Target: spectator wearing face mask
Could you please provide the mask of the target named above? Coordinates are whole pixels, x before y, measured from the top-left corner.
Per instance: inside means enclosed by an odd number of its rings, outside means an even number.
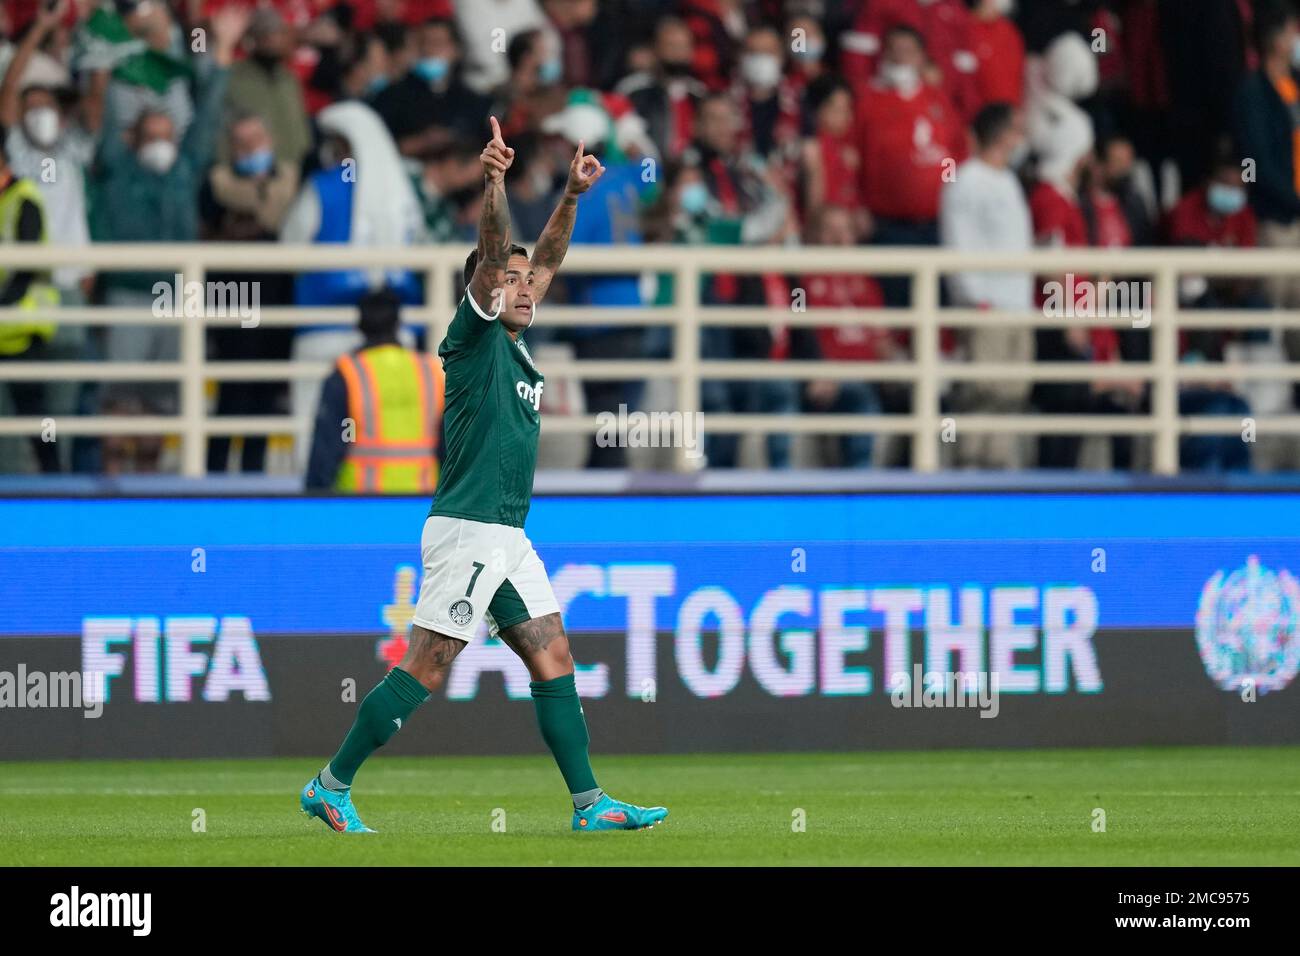
[[[840,37],[843,74],[856,88],[867,85],[878,73],[891,32],[903,26],[916,34],[929,58],[929,63],[922,66],[925,82],[937,84],[963,120],[971,119],[979,107],[976,80],[978,61],[972,50],[972,18],[964,0],[872,0],[862,6],[853,27]]]
[[[311,148],[311,132],[300,82],[287,63],[294,50],[294,32],[274,8],[262,8],[253,16],[248,31],[251,47],[248,58],[234,64],[231,69],[225,104],[228,115],[255,113],[263,118],[274,146],[276,159],[298,166]],[[229,159],[229,141],[223,138],[218,145],[218,157],[223,162]]]
[[[943,90],[924,82],[925,48],[921,35],[911,27],[899,26],[886,33],[878,78],[858,90],[857,127],[863,198],[875,221],[875,243],[886,245],[937,245],[940,195],[945,177],[966,157],[967,131]],[[904,305],[908,301],[907,282],[891,277],[882,283],[890,305]]]
[[[569,87],[587,87],[594,85],[596,57],[592,42],[592,28],[597,16],[598,5],[596,0],[542,0],[543,10],[557,40],[557,58],[561,73],[556,79]],[[617,45],[617,40],[612,44],[605,38],[599,38],[608,45]]]
[[[299,179],[298,164],[276,157],[274,139],[265,120],[254,113],[235,115],[228,128],[226,151],[230,159],[212,166],[200,194],[201,240],[213,242],[275,242],[288,209],[296,194]],[[287,360],[292,329],[263,326],[252,328],[220,326],[208,329],[209,357],[225,361]],[[266,415],[287,409],[286,389],[282,382],[219,382],[216,415]],[[212,283],[257,283],[260,307],[291,304],[292,277],[280,272],[214,272],[207,277]],[[263,435],[244,435],[239,465],[244,472],[259,472],[264,469],[267,440]],[[208,472],[226,471],[232,439],[215,435],[208,444]]]
[[[638,114],[644,118],[649,134],[662,158],[668,160],[679,159],[691,142],[695,116],[700,100],[707,92],[705,86],[691,75],[694,42],[691,30],[682,19],[667,16],[656,24],[653,43],[654,65],[653,70],[641,70],[631,73],[617,84],[615,91],[629,99]]]
[[[241,7],[226,7],[212,18],[208,69],[200,70],[194,117],[182,138],[169,114],[149,109],[138,116],[127,139],[115,134],[114,100],[108,99],[95,171],[98,193],[91,230],[95,240],[107,242],[193,242],[199,238],[198,194],[214,152],[229,69],[235,48],[249,21],[250,13]],[[134,361],[176,359],[180,335],[174,321],[161,325],[113,325],[106,330],[105,349],[108,359]],[[150,308],[155,300],[154,285],[161,282],[171,286],[175,278],[170,272],[106,272],[101,280],[107,305]],[[161,414],[174,413],[177,403],[176,386],[167,382],[113,387],[104,390],[105,407],[129,407],[134,411],[142,401],[146,410]]]
[[[780,34],[773,28],[764,26],[751,30],[746,38],[739,66],[739,80],[734,93],[747,127],[745,136],[753,151],[763,158],[781,162],[793,159],[798,147],[801,121],[799,95],[785,79],[784,42]]]
[[[94,105],[102,96],[103,82],[96,83],[74,110],[64,107],[72,95],[69,89],[23,83],[23,77],[42,43],[59,24],[66,6],[62,4],[52,10],[42,4],[32,25],[17,48],[0,85],[0,125],[8,130],[5,145],[14,174],[32,182],[40,189],[44,203],[47,232],[52,243],[61,246],[85,246],[89,241],[85,191],[86,171],[93,158],[99,111]],[[88,269],[73,266],[55,269],[52,277],[64,303],[74,305],[84,302],[92,277]]]
[[[566,89],[561,83],[562,62],[552,44],[550,35],[540,30],[530,30],[513,36],[507,49],[507,58],[510,64],[510,77],[496,92],[490,114],[498,117],[504,138],[513,139],[536,132],[541,118],[559,111],[565,105]]]
[[[1169,244],[1179,246],[1241,248],[1254,248],[1257,244],[1257,219],[1250,205],[1247,188],[1242,179],[1240,162],[1233,151],[1222,150],[1214,164],[1211,178],[1185,195],[1168,215],[1165,231]]]
[[[1218,150],[1209,179],[1181,199],[1166,219],[1166,239],[1170,245],[1209,248],[1254,248],[1257,236],[1257,223],[1241,173],[1240,158],[1229,148]],[[1240,417],[1251,414],[1253,400],[1259,400],[1255,412],[1276,413],[1286,410],[1286,392],[1271,382],[1228,383],[1198,382],[1180,388],[1180,415],[1228,414]],[[1234,436],[1185,436],[1180,439],[1180,469],[1210,471],[1236,471],[1249,469],[1252,450],[1263,453],[1264,462],[1270,464],[1279,447],[1265,439],[1254,448]],[[1269,304],[1258,281],[1239,277],[1223,278],[1183,275],[1180,279],[1179,297],[1182,308],[1207,309],[1267,309]],[[1250,361],[1269,337],[1265,329],[1236,332],[1191,328],[1180,333],[1180,356],[1184,362]]]
[[[786,32],[790,51],[790,55],[785,77],[790,90],[803,101],[810,85],[832,74],[826,59],[827,49],[824,29],[820,21],[811,15],[801,14],[790,18],[787,23]],[[801,132],[808,133],[808,118],[805,113],[805,127]]]
[[[1016,171],[1028,153],[1023,113],[1008,102],[983,107],[973,125],[977,153],[960,166],[953,181],[943,186],[941,214],[941,236],[944,247],[967,252],[1029,253],[1033,245],[1033,229],[1030,211]],[[992,309],[1024,313],[1034,308],[1032,276],[1026,273],[956,273],[946,277],[952,303],[967,308]],[[1035,350],[1032,329],[1010,324],[1004,327],[981,327],[964,330],[961,335],[964,355],[975,362],[1031,361]],[[1030,383],[965,381],[952,388],[951,408],[960,412],[1023,413],[1027,407]],[[1016,468],[1024,464],[1017,435],[968,435],[954,445],[954,464],[961,467]]]
[[[460,73],[461,50],[454,23],[447,19],[433,17],[416,30],[416,58],[406,76],[386,88],[373,99],[373,106],[388,128],[403,156],[421,157],[460,138],[479,135],[486,120],[490,104],[488,98],[471,90],[462,79]]]

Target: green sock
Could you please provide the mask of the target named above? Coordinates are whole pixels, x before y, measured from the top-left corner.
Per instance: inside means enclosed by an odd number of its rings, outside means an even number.
[[[549,681],[531,682],[529,686],[534,702],[542,737],[551,751],[571,794],[576,796],[598,790],[588,757],[589,736],[573,673]]]
[[[354,723],[337,753],[328,764],[327,769],[332,776],[344,784],[350,786],[359,767],[377,749],[385,744],[397,731],[413,711],[430,696],[424,687],[406,671],[395,667],[385,677],[363,700]]]

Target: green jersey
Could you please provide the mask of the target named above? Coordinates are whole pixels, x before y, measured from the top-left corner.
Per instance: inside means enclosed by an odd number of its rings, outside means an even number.
[[[530,506],[540,427],[540,406],[544,377],[535,367],[522,338],[512,338],[500,320],[485,318],[467,291],[438,350],[445,371],[444,452],[436,494],[429,514],[522,528]]]

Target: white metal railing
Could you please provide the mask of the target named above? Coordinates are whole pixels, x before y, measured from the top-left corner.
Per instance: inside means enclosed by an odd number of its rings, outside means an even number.
[[[1050,381],[1145,380],[1151,384],[1151,414],[1104,415],[962,414],[959,425],[965,433],[1154,435],[1153,469],[1160,474],[1177,473],[1180,434],[1237,434],[1243,425],[1235,416],[1179,416],[1179,384],[1203,381],[1300,380],[1300,364],[1179,363],[1177,342],[1180,329],[1300,329],[1300,310],[1182,311],[1176,298],[1181,275],[1266,278],[1300,273],[1300,254],[1290,250],[1158,249],[1051,249],[1013,257],[916,247],[823,247],[625,246],[572,248],[564,266],[566,273],[665,273],[674,276],[674,306],[633,309],[547,306],[542,321],[561,326],[669,326],[674,336],[670,359],[543,362],[543,373],[581,380],[671,379],[675,384],[675,411],[698,412],[701,379],[835,379],[913,383],[912,413],[905,415],[707,415],[709,433],[904,434],[913,437],[913,468],[927,473],[939,469],[942,389],[954,381]],[[1150,308],[1151,361],[1138,363],[946,362],[940,355],[940,328],[1133,326],[1133,318],[1120,316],[1068,317],[939,307],[939,277],[969,271],[1149,277],[1155,292]],[[288,416],[208,416],[204,386],[207,381],[288,380],[327,375],[327,364],[301,361],[206,361],[205,328],[240,325],[239,316],[159,319],[143,308],[61,307],[46,314],[54,321],[73,325],[180,324],[179,360],[171,362],[0,361],[0,380],[178,382],[181,400],[177,416],[63,416],[58,430],[70,435],[181,435],[183,475],[202,476],[209,435],[276,435],[293,429]],[[194,244],[99,244],[81,248],[19,245],[0,246],[0,269],[82,266],[94,270],[181,273],[183,283],[202,282],[212,272],[401,268],[424,273],[427,305],[404,309],[404,323],[425,325],[430,344],[439,342],[454,308],[453,296],[468,247],[462,244],[395,249],[198,243]],[[911,360],[873,363],[701,359],[700,326],[823,326],[858,324],[911,329]],[[703,306],[699,299],[700,276],[716,273],[801,275],[842,272],[910,277],[913,303],[906,309],[811,309]],[[354,308],[265,307],[259,310],[258,326],[354,325]],[[550,433],[594,433],[599,420],[594,415],[546,417],[543,428]],[[1256,418],[1257,435],[1300,434],[1300,414]],[[40,434],[39,417],[0,417],[0,435]],[[32,322],[32,313],[0,308],[0,322]]]

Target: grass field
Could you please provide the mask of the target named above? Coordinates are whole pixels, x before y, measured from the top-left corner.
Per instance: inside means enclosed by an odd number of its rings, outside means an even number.
[[[556,769],[546,758],[375,758],[357,778],[356,803],[375,836],[340,836],[297,812],[297,791],[320,764],[298,759],[231,761],[0,763],[0,865],[441,865],[577,864],[1262,865],[1300,865],[1300,748],[1178,749],[600,757],[595,764],[603,784],[622,799],[670,806],[672,816],[653,831],[593,834],[570,833],[568,802]],[[1106,833],[1093,832],[1093,809],[1106,812]],[[191,829],[196,807],[206,814],[206,833]],[[806,833],[791,830],[797,808],[806,812]],[[505,832],[493,832],[493,813],[503,809]]]

